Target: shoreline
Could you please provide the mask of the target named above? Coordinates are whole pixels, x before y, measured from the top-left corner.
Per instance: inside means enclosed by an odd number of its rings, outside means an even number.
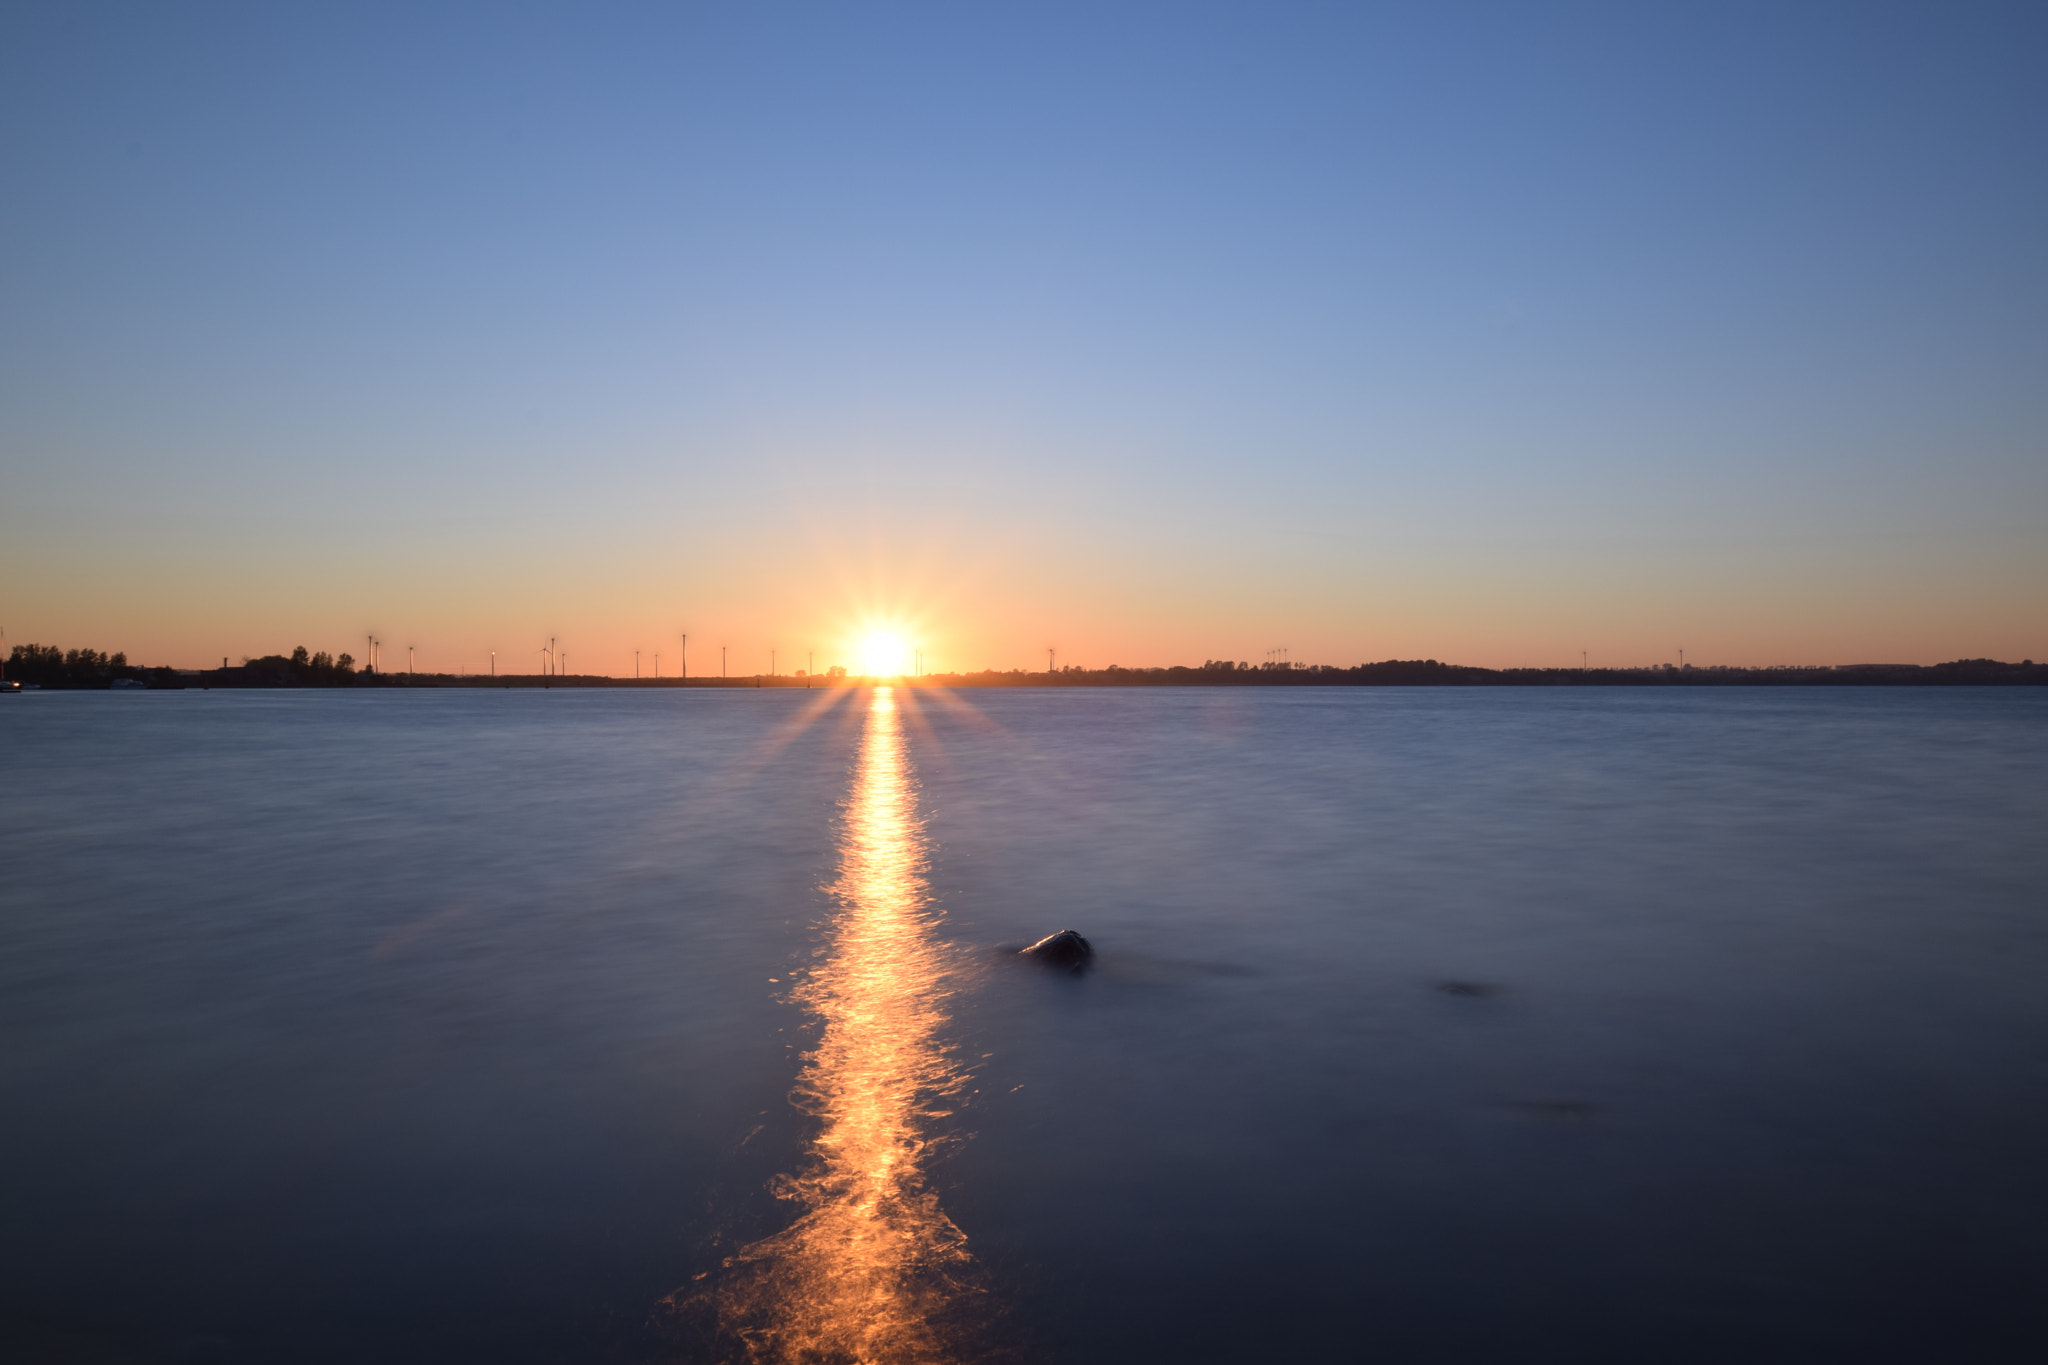
[[[1389,661],[1352,667],[1068,668],[1055,672],[991,671],[898,677],[767,675],[715,678],[620,678],[603,675],[498,675],[354,673],[314,676],[263,666],[268,660],[237,667],[207,670],[128,670],[150,690],[431,688],[578,689],[854,689],[878,685],[951,688],[1186,687],[1731,687],[2048,686],[2048,664],[1974,659],[1931,665],[1867,665],[1753,668],[1706,667],[1622,669],[1488,669],[1424,661]],[[39,690],[109,690],[117,679],[44,682]]]

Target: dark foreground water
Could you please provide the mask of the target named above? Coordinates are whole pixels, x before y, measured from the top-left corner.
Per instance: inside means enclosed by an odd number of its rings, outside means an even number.
[[[2048,1350],[2048,694],[2030,690],[1188,690],[924,693],[554,692],[24,694],[0,699],[0,1351],[22,1361],[816,1361],[2043,1360]],[[1096,942],[1097,970],[1065,978],[995,952],[1070,925]]]

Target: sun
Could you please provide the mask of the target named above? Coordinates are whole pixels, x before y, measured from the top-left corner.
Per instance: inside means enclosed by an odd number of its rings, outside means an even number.
[[[910,652],[899,635],[878,632],[866,636],[861,643],[862,670],[864,675],[872,677],[893,677],[902,675],[909,670]]]

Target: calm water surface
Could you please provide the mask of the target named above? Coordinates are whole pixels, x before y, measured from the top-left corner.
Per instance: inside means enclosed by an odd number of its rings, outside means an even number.
[[[1246,690],[25,694],[0,704],[0,1356],[31,1361],[469,1361],[2042,1360],[2048,1347],[2048,696],[2034,690]],[[1079,978],[1040,971],[1001,952],[1067,926],[1095,941],[1099,965]]]

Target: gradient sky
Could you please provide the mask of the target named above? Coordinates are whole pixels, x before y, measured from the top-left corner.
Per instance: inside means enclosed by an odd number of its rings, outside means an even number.
[[[92,646],[182,666],[291,648],[417,650],[421,668],[504,666],[558,635],[572,671],[625,673],[688,630],[692,669],[841,662],[869,621],[901,621],[935,667],[1147,664],[1265,656],[1332,662],[1426,656],[1480,664],[1736,663],[2048,658],[2048,16],[2043,4],[1350,5],[101,5],[0,3],[0,620],[9,641]]]

